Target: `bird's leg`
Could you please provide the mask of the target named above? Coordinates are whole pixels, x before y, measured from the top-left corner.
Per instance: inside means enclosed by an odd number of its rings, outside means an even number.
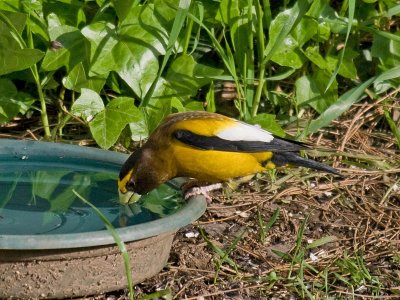
[[[220,189],[223,187],[222,183],[211,184],[207,185],[202,185],[197,181],[189,181],[189,182],[185,184],[182,188],[184,195],[185,200],[186,200],[193,196],[198,195],[203,195],[206,199],[206,200],[209,205],[212,201],[212,197],[207,193],[214,190]]]

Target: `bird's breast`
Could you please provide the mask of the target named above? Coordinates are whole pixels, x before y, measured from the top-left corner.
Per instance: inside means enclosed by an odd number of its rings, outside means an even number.
[[[217,182],[226,181],[233,178],[240,177],[265,171],[268,167],[265,163],[270,160],[272,156],[272,152],[249,153],[194,149],[181,143],[176,143],[173,148],[173,155],[175,159],[177,168],[177,176],[183,176],[196,178],[196,179],[208,182]]]

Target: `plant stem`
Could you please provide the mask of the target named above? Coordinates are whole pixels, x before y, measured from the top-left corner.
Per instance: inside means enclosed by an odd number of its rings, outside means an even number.
[[[49,124],[46,105],[43,91],[37,67],[37,64],[32,65],[30,69],[34,78],[38,94],[41,107],[41,118],[42,124],[44,128],[44,137],[45,139],[49,139],[51,138],[51,134]],[[27,33],[27,47],[34,50],[34,46],[32,32],[29,25],[26,27]],[[30,5],[28,9],[29,13],[29,18],[30,16],[30,11],[31,13]]]
[[[258,83],[255,95],[251,114],[253,118],[257,115],[258,109],[261,99],[261,95],[263,90],[266,65],[267,61],[264,58],[264,38],[265,40],[263,28],[262,10],[259,1],[255,1],[257,19],[258,21],[257,33],[257,37],[258,43],[257,42],[258,50],[257,48],[259,65],[258,70]]]
[[[48,118],[47,109],[44,96],[42,87],[40,81],[39,75],[37,71],[37,68],[36,63],[35,65],[31,67],[32,72],[34,75],[35,81],[37,88],[39,98],[41,107],[41,118],[42,124],[44,128],[44,138],[48,140],[51,136],[50,128]]]

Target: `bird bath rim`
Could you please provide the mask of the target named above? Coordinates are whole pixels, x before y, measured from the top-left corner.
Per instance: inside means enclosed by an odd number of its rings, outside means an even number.
[[[58,162],[64,166],[70,161],[71,165],[75,159],[83,162],[87,159],[99,162],[99,169],[96,165],[96,171],[100,170],[103,163],[105,168],[110,165],[122,165],[129,155],[110,151],[74,145],[38,141],[20,140],[0,139],[0,158],[12,154],[9,163],[16,163],[20,160],[29,159],[33,159],[38,156],[45,156],[53,161]],[[52,234],[34,235],[10,235],[4,234],[0,235],[0,249],[34,250],[74,248],[97,246],[114,244],[115,242],[113,238],[108,231],[105,229],[96,231],[79,233]],[[140,240],[176,230],[191,223],[197,219],[205,212],[207,204],[204,196],[196,196],[189,199],[188,203],[176,212],[160,219],[116,229],[121,239],[125,242]]]

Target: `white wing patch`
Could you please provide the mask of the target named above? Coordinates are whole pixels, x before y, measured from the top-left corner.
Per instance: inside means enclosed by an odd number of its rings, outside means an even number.
[[[235,125],[225,129],[217,133],[216,136],[223,139],[233,141],[253,141],[270,142],[274,139],[273,135],[269,132],[258,127],[244,123],[240,122],[235,122]]]

